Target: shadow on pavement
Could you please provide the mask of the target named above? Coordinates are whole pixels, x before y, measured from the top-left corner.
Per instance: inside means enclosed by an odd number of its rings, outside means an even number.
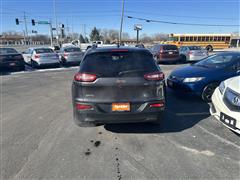
[[[180,132],[184,130],[192,127],[199,122],[204,119],[210,116],[209,111],[209,105],[197,97],[191,96],[187,94],[175,94],[169,90],[167,94],[167,105],[165,114],[165,118],[159,124],[147,123],[143,123],[121,124],[109,124],[104,126],[105,130],[117,133],[163,133]]]

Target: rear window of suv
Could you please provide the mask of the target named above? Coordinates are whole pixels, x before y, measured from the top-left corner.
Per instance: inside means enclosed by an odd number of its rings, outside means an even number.
[[[90,54],[85,57],[80,66],[80,72],[90,73],[95,74],[102,77],[135,77],[141,75],[145,73],[159,71],[158,67],[153,59],[151,54],[146,52],[99,52],[91,54]]]
[[[177,46],[173,45],[165,45],[164,47],[163,45],[163,50],[178,50]]]

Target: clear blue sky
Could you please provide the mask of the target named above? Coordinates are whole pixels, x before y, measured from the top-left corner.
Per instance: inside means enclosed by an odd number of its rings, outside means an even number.
[[[143,18],[158,20],[178,22],[191,23],[218,24],[232,24],[239,25],[240,21],[240,0],[125,0],[125,15],[128,15]],[[56,9],[57,21],[63,23],[67,26],[67,22],[71,33],[72,31],[80,33],[83,31],[82,24],[86,24],[87,33],[89,33],[91,28],[95,26],[102,29],[119,29],[120,25],[121,7],[122,0],[56,0]],[[26,11],[28,22],[28,31],[37,30],[39,33],[48,34],[48,27],[44,25],[37,25],[33,27],[30,23],[31,19],[40,20],[48,20],[50,19],[55,22],[54,15],[53,0],[0,0],[1,6],[1,32],[11,30],[22,32],[24,28],[24,24],[22,22],[19,26],[15,25],[15,18],[17,17],[21,20],[23,20],[23,11]],[[235,31],[239,31],[239,27],[209,27],[193,26],[175,25],[156,23],[149,23],[142,21],[132,19],[124,18],[124,32],[128,32],[131,36],[135,36],[135,33],[133,29],[134,24],[143,24],[143,29],[141,33],[153,34],[156,33],[230,33]]]

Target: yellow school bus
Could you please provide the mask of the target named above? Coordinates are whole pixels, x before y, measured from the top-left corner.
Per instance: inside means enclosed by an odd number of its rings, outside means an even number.
[[[189,46],[193,45],[200,46],[207,49],[209,51],[213,51],[213,49],[221,49],[228,48],[230,44],[230,42],[232,35],[230,34],[169,34],[169,37],[166,43],[171,44],[173,44],[179,47],[182,46]]]

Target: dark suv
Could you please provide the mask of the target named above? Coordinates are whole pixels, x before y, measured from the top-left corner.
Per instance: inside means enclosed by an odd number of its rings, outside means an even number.
[[[164,44],[158,44],[154,45],[151,49],[151,51],[155,60],[159,63],[164,62],[176,62],[181,60],[179,55],[179,51],[176,45]]]
[[[80,126],[89,126],[98,124],[140,122],[144,122],[159,121],[162,117],[165,106],[165,91],[164,74],[154,60],[151,53],[147,49],[141,48],[111,47],[106,48],[92,48],[86,52],[80,65],[79,73],[75,74],[72,86],[72,94],[74,117],[76,123]]]

